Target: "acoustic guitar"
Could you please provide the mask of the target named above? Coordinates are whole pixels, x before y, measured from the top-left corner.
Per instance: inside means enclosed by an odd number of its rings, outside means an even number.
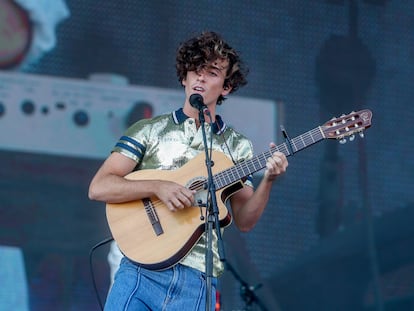
[[[127,175],[126,179],[137,180],[157,179],[176,182],[192,190],[196,190],[195,199],[196,205],[173,213],[156,196],[129,202],[106,205],[107,220],[112,234],[122,253],[131,260],[147,269],[160,270],[168,268],[178,263],[197,243],[204,231],[205,222],[201,216],[205,214],[208,194],[207,187],[208,174],[205,165],[205,154],[201,153],[177,170],[142,170],[133,172]],[[291,139],[287,135],[285,142],[236,165],[223,153],[218,151],[212,151],[212,160],[214,164],[212,168],[213,180],[216,190],[220,226],[225,227],[231,223],[231,217],[226,205],[226,200],[232,195],[243,187],[242,180],[247,176],[265,168],[267,159],[275,152],[279,151],[289,156],[314,144],[325,139],[337,139],[344,143],[347,139],[353,140],[355,134],[363,135],[363,130],[371,126],[372,112],[366,109],[336,118],[301,135]]]

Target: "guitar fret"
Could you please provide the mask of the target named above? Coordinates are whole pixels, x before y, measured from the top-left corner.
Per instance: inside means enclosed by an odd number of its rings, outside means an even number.
[[[220,173],[216,174],[213,179],[214,183],[216,186],[216,188],[220,189],[224,187],[225,185],[225,181],[223,184],[223,179],[219,177],[224,174],[223,173],[223,172]]]
[[[240,178],[239,174],[236,173],[238,173],[236,169],[234,169],[234,167],[230,170],[232,175],[233,179],[230,180],[236,180]]]
[[[243,176],[245,176],[249,175],[250,171],[248,169],[247,172],[245,170],[247,167],[245,162],[242,162],[240,166]]]
[[[233,179],[238,177],[234,175],[236,174],[234,173],[237,173],[234,168],[232,168],[229,170],[229,174],[230,176],[228,177],[233,177],[228,179],[230,180],[235,180]]]
[[[283,153],[287,156],[291,155],[290,154],[290,151],[286,143],[284,143],[280,146],[284,148],[277,151],[279,151]],[[293,146],[293,147],[297,148],[294,146]],[[294,151],[296,151],[295,149]]]
[[[258,170],[256,169],[260,170],[261,168],[259,159],[257,159],[259,158],[255,159],[252,161],[253,167],[254,170]],[[255,161],[258,165],[257,168],[255,163]]]
[[[304,136],[300,136],[300,138],[303,144],[303,146],[306,146],[306,143],[303,137]]]
[[[299,148],[297,146],[296,140],[298,139],[293,139],[291,140],[292,148],[294,151],[295,152],[299,150]],[[287,150],[289,150],[288,148]]]
[[[295,144],[295,152],[300,150],[302,149],[304,145],[304,141],[302,140],[302,136],[297,138],[296,137],[295,142],[297,139],[297,142]]]
[[[312,143],[316,142],[315,141],[313,135],[311,135]]]
[[[221,181],[218,177],[217,175],[213,177],[213,181],[215,185],[218,189],[221,189],[223,187],[221,183]]]

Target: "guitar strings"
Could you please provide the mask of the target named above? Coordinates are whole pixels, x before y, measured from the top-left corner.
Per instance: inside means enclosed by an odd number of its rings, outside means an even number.
[[[283,153],[288,156],[291,155],[287,146],[285,142],[281,144],[273,147],[268,151],[264,152],[256,157],[249,160],[244,161],[216,175],[218,181],[218,185],[220,188],[223,184],[228,185],[230,180],[230,182],[239,180],[251,173],[259,170],[265,167],[265,164],[267,160],[274,152],[279,151]],[[318,127],[305,133],[298,137],[292,139],[292,143],[294,151],[295,152],[322,139],[323,139],[320,128]],[[242,174],[238,173],[241,169]]]
[[[287,156],[291,155],[286,142],[270,148],[270,150],[266,151],[251,159],[239,163],[230,168],[218,173],[213,177],[219,189],[233,182],[236,182],[244,177],[265,167],[266,160],[275,152],[278,151],[283,153]],[[292,148],[294,153],[310,145],[319,141],[324,138],[323,132],[320,126],[319,126],[291,140]],[[200,191],[206,189],[206,179],[201,180],[197,180],[188,187],[191,190]],[[154,208],[165,204],[158,199],[151,202]],[[241,169],[242,174],[239,173]]]

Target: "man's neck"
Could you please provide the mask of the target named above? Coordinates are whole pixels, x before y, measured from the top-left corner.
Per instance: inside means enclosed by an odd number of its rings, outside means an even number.
[[[195,119],[197,127],[201,126],[200,125],[199,115],[199,111],[191,107],[184,106],[183,111],[187,116]],[[215,110],[213,109],[208,108],[209,114],[204,113],[204,117],[206,122],[211,123],[211,122],[215,122]]]

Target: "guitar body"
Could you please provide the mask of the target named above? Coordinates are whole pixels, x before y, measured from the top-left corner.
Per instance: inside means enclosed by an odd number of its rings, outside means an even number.
[[[204,231],[205,221],[200,218],[206,215],[206,208],[197,206],[183,209],[173,213],[156,197],[123,203],[106,205],[106,213],[111,232],[122,253],[131,260],[146,268],[154,270],[161,270],[172,266],[179,262],[193,247],[200,238]],[[168,181],[173,181],[190,188],[207,179],[207,172],[204,152],[199,155],[177,170],[142,170],[134,172],[126,176],[127,179],[138,180],[158,179]],[[219,219],[221,227],[225,227],[231,223],[231,217],[225,204],[226,200],[236,191],[241,189],[242,183],[238,182],[215,192],[219,211]],[[213,174],[234,165],[229,158],[221,152],[213,151],[212,160],[214,164],[212,168]],[[154,227],[148,214],[148,208],[156,212],[162,233],[158,232]],[[206,189],[198,191],[205,202]]]

